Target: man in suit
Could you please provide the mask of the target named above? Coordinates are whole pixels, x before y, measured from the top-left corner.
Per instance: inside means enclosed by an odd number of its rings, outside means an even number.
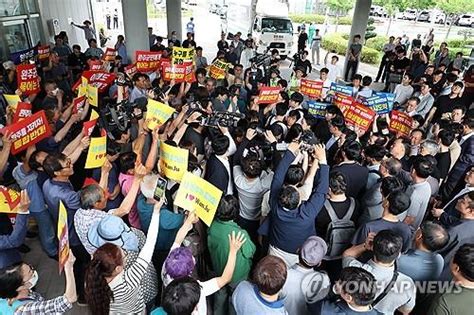
[[[345,125],[344,118],[338,115],[333,118],[329,121],[329,132],[331,133],[331,137],[326,143],[326,148],[328,163],[330,166],[334,165],[334,158],[339,148],[338,141],[342,134],[342,130],[344,129]]]
[[[236,149],[236,145],[227,128],[220,127],[221,133],[212,140],[211,146],[213,150],[213,155],[212,153],[207,162],[206,172],[204,179],[223,191],[223,195],[233,195],[232,166],[229,157],[235,153]]]
[[[474,118],[465,117],[462,122],[463,128],[463,135],[459,143],[461,146],[461,152],[460,156],[451,170],[446,181],[442,186],[440,190],[440,194],[442,198],[446,200],[451,194],[457,184],[470,166],[474,165]]]

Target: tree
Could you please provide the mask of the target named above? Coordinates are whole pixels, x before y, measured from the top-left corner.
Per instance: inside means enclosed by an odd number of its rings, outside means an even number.
[[[386,33],[386,35],[389,35],[390,29],[392,22],[393,19],[396,13],[399,12],[403,11],[407,8],[408,2],[407,0],[374,0],[374,5],[379,5],[383,7],[387,13],[389,21],[388,20],[388,25]]]
[[[445,37],[445,41],[447,39],[451,30],[452,25],[456,19],[457,16],[461,14],[466,12],[470,12],[474,11],[474,0],[437,0],[437,6],[445,12],[446,14],[445,24],[448,20],[448,16],[452,17]]]
[[[353,8],[354,4],[354,0],[326,0],[326,3],[329,8],[336,13],[336,19],[335,32],[337,32],[337,29],[339,21],[339,15],[346,12],[352,8]]]

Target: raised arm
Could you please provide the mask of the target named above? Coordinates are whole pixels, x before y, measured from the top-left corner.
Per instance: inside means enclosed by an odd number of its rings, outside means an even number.
[[[287,171],[292,162],[295,158],[299,150],[300,146],[299,142],[292,142],[288,147],[288,149],[284,155],[282,159],[278,165],[275,171],[270,190],[270,203],[275,199],[278,193],[283,185],[286,174]]]
[[[139,165],[135,167],[135,173],[133,181],[129,191],[126,195],[119,208],[114,211],[114,215],[121,217],[129,213],[135,201],[137,195],[140,188],[140,183],[144,176],[147,174],[146,169],[143,165]]]
[[[223,287],[231,281],[235,269],[236,261],[236,257],[239,250],[246,240],[244,234],[239,231],[236,235],[234,231],[228,235],[229,241],[229,251],[227,263],[221,276],[216,278],[219,289]]]

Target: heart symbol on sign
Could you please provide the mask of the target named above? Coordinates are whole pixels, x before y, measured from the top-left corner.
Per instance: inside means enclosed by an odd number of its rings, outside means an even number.
[[[188,200],[193,201],[195,197],[193,195],[189,194],[187,196]]]

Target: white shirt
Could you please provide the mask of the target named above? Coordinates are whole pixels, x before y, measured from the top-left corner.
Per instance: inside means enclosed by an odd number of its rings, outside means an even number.
[[[327,150],[334,144],[338,141],[339,137],[335,137],[333,134],[330,139],[327,141],[326,146],[326,150]]]
[[[329,71],[328,75],[328,79],[332,81],[333,82],[337,82],[337,78],[340,77],[342,72],[340,67],[336,64],[335,65],[330,63],[325,65],[327,66],[326,67]]]

